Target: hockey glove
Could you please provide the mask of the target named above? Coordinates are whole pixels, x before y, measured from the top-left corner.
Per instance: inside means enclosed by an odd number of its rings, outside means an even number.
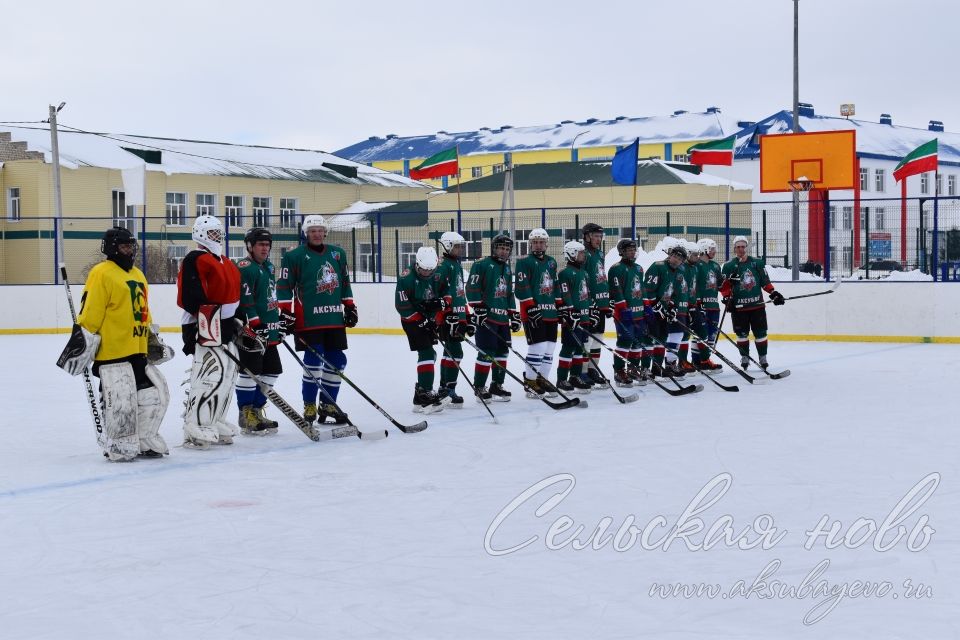
[[[726,311],[731,312],[735,311],[735,304],[732,296],[726,296],[722,298],[722,302]]]
[[[589,310],[585,310],[580,313],[577,323],[579,327],[589,332],[591,330],[596,326],[593,316]]]
[[[69,341],[55,364],[74,377],[86,369],[93,362],[102,338],[97,334],[92,334],[75,322]]]
[[[437,333],[437,326],[433,319],[429,317],[425,317],[417,323],[416,326],[423,331],[428,333],[435,337],[436,337]]]
[[[480,304],[478,304],[473,306],[473,314],[470,318],[470,323],[474,330],[474,332],[482,326],[484,325],[488,314],[486,307]]]
[[[573,319],[572,311],[572,307],[561,307],[558,311],[559,318],[561,323],[565,326],[569,328],[573,328],[575,323]]]
[[[535,329],[539,327],[542,321],[542,312],[535,306],[531,306],[526,312],[526,320],[529,324],[531,328]]]
[[[520,320],[519,313],[515,310],[509,310],[509,324],[511,333],[516,333],[520,331],[522,325]]]
[[[591,327],[598,327],[602,324],[602,320],[605,316],[604,310],[599,308],[591,308],[589,312],[590,317],[591,321]]]
[[[672,302],[668,301],[667,302],[661,301],[654,305],[653,311],[662,318],[670,322],[672,322],[676,320],[677,315]]]
[[[779,292],[775,290],[769,292],[769,297],[775,306],[777,306],[785,304],[785,299],[783,295]]]
[[[421,301],[421,305],[423,312],[427,315],[433,315],[442,309],[442,301],[436,298],[432,298]]]
[[[194,355],[198,334],[198,326],[195,322],[189,324],[184,324],[181,328],[183,345],[182,352],[186,355]]]
[[[344,302],[343,309],[344,323],[346,327],[351,328],[356,327],[359,319],[357,307],[353,302]]]
[[[604,307],[600,309],[600,310],[605,318],[610,318],[613,316],[613,312],[611,308],[609,307]]]
[[[286,335],[294,334],[296,319],[293,314],[281,309],[279,320],[281,334]]]
[[[174,350],[169,346],[165,344],[159,335],[159,325],[151,325],[148,335],[148,347],[147,358],[150,363],[155,365],[159,365],[173,359],[174,355]]]

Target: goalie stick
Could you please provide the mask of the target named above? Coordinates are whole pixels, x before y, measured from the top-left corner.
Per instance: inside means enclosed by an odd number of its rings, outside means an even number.
[[[296,352],[285,340],[281,340],[281,342],[296,360],[303,370],[311,376],[317,385],[320,392],[326,396],[333,405],[345,418],[346,424],[357,430],[358,437],[362,439],[373,440],[380,439],[388,437],[388,432],[384,430],[371,431],[363,432],[354,424],[322,386],[313,371],[309,370],[306,365]]]
[[[87,398],[87,403],[97,434],[98,442],[102,440],[103,424],[98,406],[98,400],[92,384],[91,376],[89,367],[84,369],[83,376]],[[72,296],[65,263],[59,263],[61,277],[63,281],[73,324],[77,324],[77,315]]]
[[[480,348],[472,341],[468,337],[463,340],[472,347],[479,353],[487,357],[493,365],[503,369],[506,374],[522,385],[524,389],[531,389],[524,380],[513,373]],[[548,399],[537,394],[538,398],[547,405],[556,410],[562,410],[570,407],[577,406],[580,402],[579,398],[569,399],[563,402],[553,402]]]
[[[428,426],[427,421],[422,421],[413,425],[405,425],[397,421],[369,396],[357,385],[345,375],[343,371],[333,366],[317,351],[312,346],[301,339],[297,338],[302,345],[313,354],[324,364],[326,368],[334,372],[380,413],[392,423],[398,429],[405,434],[423,432]]]

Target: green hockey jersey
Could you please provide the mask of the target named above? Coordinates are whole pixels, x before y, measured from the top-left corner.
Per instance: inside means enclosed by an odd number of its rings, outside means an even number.
[[[722,287],[731,291],[736,309],[742,311],[756,309],[763,306],[762,290],[773,290],[765,269],[765,262],[758,257],[747,256],[745,262],[740,262],[738,258],[734,258],[723,265],[722,274],[725,280]]]
[[[516,296],[521,309],[525,315],[529,309],[535,308],[540,311],[542,320],[546,322],[556,322],[558,318],[556,301],[559,297],[559,286],[557,278],[557,265],[555,260],[548,255],[540,257],[530,254],[517,261],[516,265],[515,286]]]
[[[395,307],[404,323],[413,323],[418,322],[428,315],[428,304],[431,300],[435,308],[439,308],[441,280],[436,271],[428,276],[424,277],[417,273],[416,269],[405,269],[397,281],[395,292]]]
[[[721,266],[715,261],[709,260],[707,261],[701,261],[698,266],[697,289],[701,307],[706,310],[719,310],[718,294],[721,277]]]
[[[509,313],[514,307],[513,282],[511,268],[508,260],[502,263],[490,257],[486,257],[477,261],[472,265],[466,290],[467,298],[471,305],[484,305],[488,311],[488,321],[500,325],[509,325]]]
[[[605,268],[605,258],[602,249],[598,249],[592,252],[588,247],[586,252],[586,259],[583,269],[586,275],[588,287],[592,296],[593,306],[600,309],[607,309],[610,307],[609,290],[607,279],[607,274]]]
[[[282,259],[280,272],[277,282],[277,296],[281,305],[292,305],[296,320],[296,329],[298,333],[311,330],[344,327],[343,316],[343,303],[353,303],[353,299],[345,253],[343,249],[335,245],[323,245],[320,251],[305,244],[286,253]]]
[[[646,272],[644,283],[644,297],[645,305],[653,305],[659,302],[672,302],[678,313],[682,311],[686,313],[686,294],[683,290],[686,285],[682,270],[670,267],[666,260],[654,262]]]
[[[558,275],[559,287],[559,298],[562,302],[562,306],[574,312],[579,312],[587,310],[591,307],[594,299],[589,290],[587,273],[583,268],[568,264]]]
[[[236,261],[241,277],[240,303],[235,317],[259,328],[268,329],[267,344],[278,344],[280,339],[279,334],[279,310],[277,297],[274,264],[268,259],[261,264],[249,258],[243,258]]]
[[[608,279],[610,302],[615,309],[630,309],[633,313],[643,313],[644,297],[644,270],[637,262],[621,259],[621,261],[612,266],[608,273]]]
[[[444,299],[450,312],[458,315],[461,320],[466,320],[467,316],[466,309],[466,295],[463,278],[463,270],[461,261],[444,256],[435,273],[438,277],[439,285],[439,296]]]

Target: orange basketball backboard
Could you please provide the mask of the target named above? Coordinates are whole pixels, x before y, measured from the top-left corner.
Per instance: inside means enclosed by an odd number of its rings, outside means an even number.
[[[834,190],[853,190],[859,177],[856,173],[856,132],[852,130],[764,135],[760,136],[760,192],[791,192],[790,182],[804,177],[812,181],[815,189]]]

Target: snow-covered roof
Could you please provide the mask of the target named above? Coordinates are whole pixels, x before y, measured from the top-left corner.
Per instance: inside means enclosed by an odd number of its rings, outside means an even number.
[[[926,129],[821,115],[804,115],[800,112],[800,129],[805,132],[819,132],[845,130],[856,130],[857,153],[860,157],[886,159],[898,161],[922,144],[938,138],[939,164],[960,165],[960,134]],[[792,111],[783,110],[741,130],[737,135],[735,157],[739,159],[754,159],[759,157],[759,147],[755,140],[755,133],[766,134],[789,133],[792,127]]]
[[[739,130],[738,119],[722,114],[719,109],[712,108],[703,113],[678,112],[670,116],[630,117],[621,116],[610,120],[589,119],[581,122],[565,121],[557,124],[521,127],[504,126],[457,133],[440,132],[430,135],[401,137],[390,135],[385,138],[374,136],[365,141],[337,150],[337,154],[358,162],[369,162],[427,157],[456,145],[461,155],[468,155],[544,149],[571,148],[575,140],[578,148],[602,146],[620,146],[628,144],[639,138],[642,143],[661,143],[724,138]]]
[[[146,161],[146,170],[172,174],[193,174],[246,177],[344,184],[358,184],[425,189],[426,185],[402,176],[354,162],[330,153],[319,151],[117,134],[103,134],[73,131],[61,128],[57,133],[61,166],[68,168],[86,166],[121,169],[144,165],[144,158],[123,148],[135,149],[145,154],[159,150],[159,164]],[[0,130],[11,132],[12,142],[25,141],[29,150],[42,152],[47,163],[52,159],[49,128],[2,125]]]

